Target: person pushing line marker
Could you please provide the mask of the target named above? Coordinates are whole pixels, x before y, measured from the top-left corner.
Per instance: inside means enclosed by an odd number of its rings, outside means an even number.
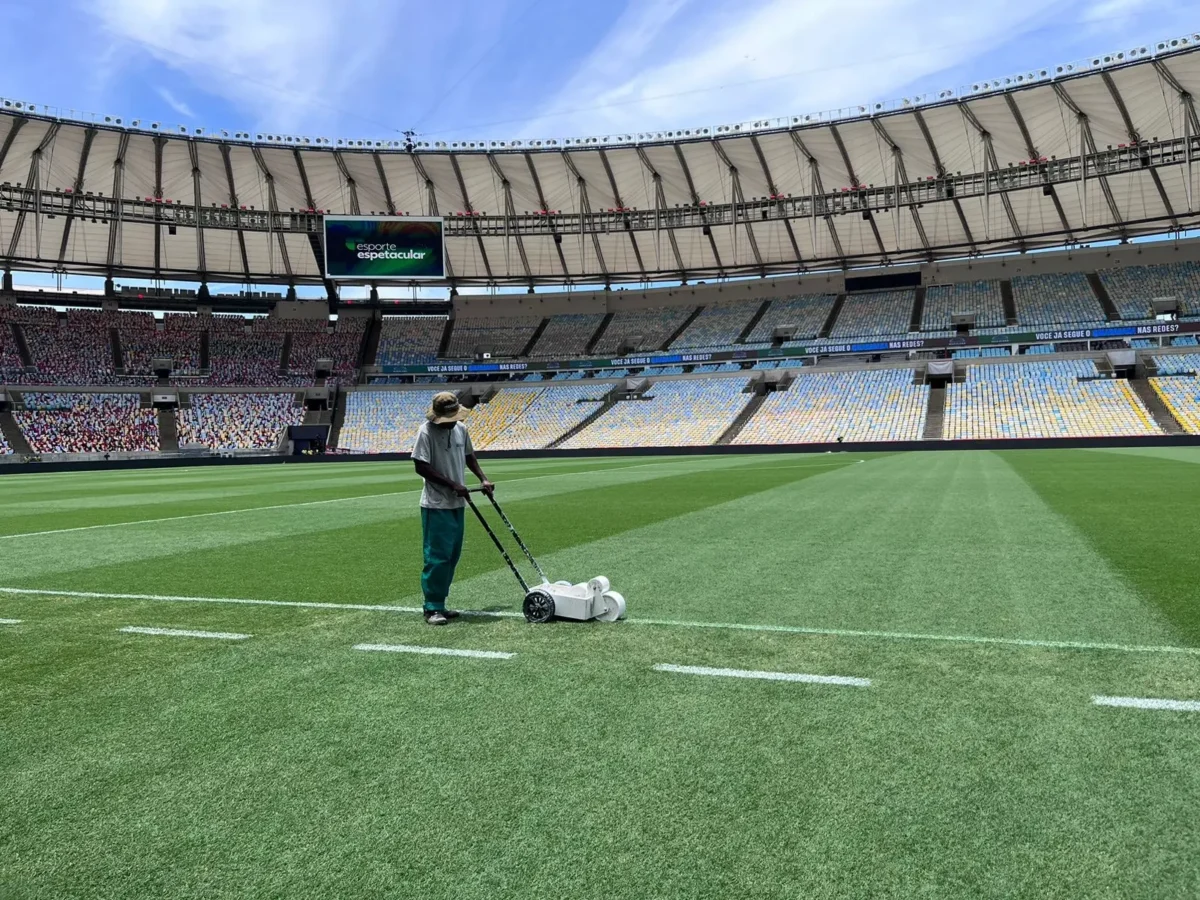
[[[461,421],[467,413],[453,392],[440,392],[434,396],[426,421],[419,429],[412,455],[416,472],[424,481],[420,502],[423,537],[423,567],[421,585],[424,597],[423,616],[429,625],[445,625],[460,613],[445,606],[462,550],[465,526],[465,499],[470,492],[465,483],[465,471],[468,466],[490,496],[495,486],[484,474],[475,455],[468,430]]]

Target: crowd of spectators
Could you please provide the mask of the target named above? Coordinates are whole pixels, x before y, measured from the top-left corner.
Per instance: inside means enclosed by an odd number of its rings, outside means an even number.
[[[23,392],[24,409],[14,410],[13,417],[35,453],[151,452],[160,449],[156,412],[152,409],[141,409],[139,394],[99,394],[32,392]]]
[[[23,335],[38,374],[22,378],[23,383],[65,385],[73,386],[112,384],[116,380],[110,336],[110,329],[115,323],[110,314],[92,310],[69,310],[65,322],[55,317],[54,324],[44,324],[44,317],[39,324],[22,324]]]
[[[242,394],[223,393],[219,394],[191,394],[189,406],[178,411],[177,418],[180,444],[201,444],[217,450],[250,449],[270,449],[276,446],[281,432],[286,426],[302,424],[304,411],[293,393],[264,393]]]

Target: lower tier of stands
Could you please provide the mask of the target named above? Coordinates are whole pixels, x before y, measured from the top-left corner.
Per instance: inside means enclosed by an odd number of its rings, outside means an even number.
[[[179,444],[201,444],[216,450],[251,449],[271,449],[277,445],[281,432],[286,426],[302,424],[304,414],[303,407],[292,393],[274,394],[191,394],[189,406],[177,412]]]
[[[14,419],[35,453],[146,452],[159,450],[159,436],[155,410],[140,408],[140,397],[136,394],[47,393],[26,392],[23,397],[25,409],[14,411]]]
[[[1126,380],[1111,379],[1080,381],[1099,374],[1092,360],[1060,360],[1016,365],[981,365],[968,368],[967,382],[951,385],[947,391],[943,435],[947,439],[1035,438],[1150,435],[1162,433]]]
[[[565,449],[642,447],[698,446],[715,444],[751,399],[752,395],[745,392],[746,381],[739,378],[706,379],[702,378],[658,382],[652,385],[640,399],[619,401],[587,427],[560,445]]]
[[[768,394],[761,407],[734,440],[734,444],[766,444],[847,441],[900,441],[921,439],[927,410],[929,387],[914,385],[913,371],[909,369],[832,372],[807,374],[797,377],[786,390]]]
[[[1186,433],[1191,434],[1200,434],[1200,378],[1182,376],[1180,377],[1154,378],[1150,379],[1151,386]]]

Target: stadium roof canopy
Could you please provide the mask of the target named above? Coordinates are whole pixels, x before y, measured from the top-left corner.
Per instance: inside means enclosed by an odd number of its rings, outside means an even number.
[[[322,281],[321,213],[445,215],[451,284],[588,284],[780,273],[1022,250],[1180,230],[1196,225],[1192,159],[1200,154],[1200,121],[1193,97],[1200,92],[1200,35],[936,96],[830,114],[683,132],[519,143],[331,142],[288,137],[160,132],[109,121],[76,121],[10,100],[0,102],[0,257],[8,268],[185,280],[314,283]]]

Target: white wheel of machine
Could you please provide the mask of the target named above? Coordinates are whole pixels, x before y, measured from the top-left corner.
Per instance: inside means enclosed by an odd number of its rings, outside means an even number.
[[[596,617],[601,621],[608,622],[613,622],[625,617],[626,609],[626,603],[622,594],[614,591],[606,591],[603,595],[606,605],[605,611]]]

